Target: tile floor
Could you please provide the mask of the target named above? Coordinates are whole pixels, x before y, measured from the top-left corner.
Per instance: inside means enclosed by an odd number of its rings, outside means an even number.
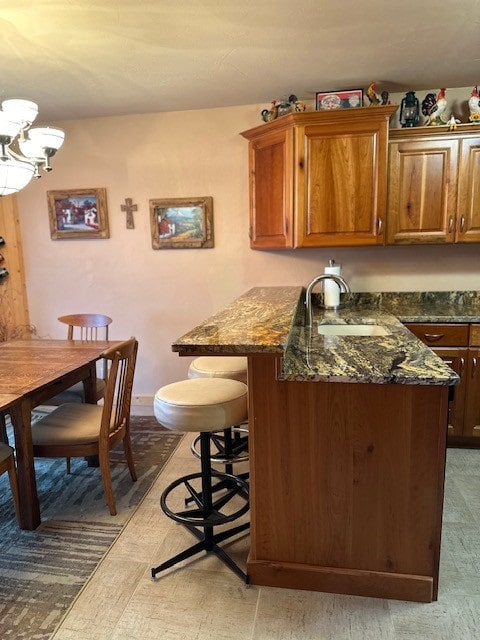
[[[186,436],[161,475],[74,604],[51,640],[427,640],[480,640],[480,450],[448,450],[447,476],[439,601],[429,604],[422,604],[253,586],[249,589],[215,557],[200,556],[198,560],[185,562],[180,569],[171,569],[153,582],[150,577],[150,569],[191,543],[192,537],[160,512],[158,499],[167,483],[197,467]],[[242,564],[246,560],[248,541],[246,537],[229,545],[229,552]]]

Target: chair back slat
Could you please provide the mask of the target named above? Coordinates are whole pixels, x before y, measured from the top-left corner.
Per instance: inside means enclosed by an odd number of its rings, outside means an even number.
[[[109,373],[105,392],[100,433],[100,446],[108,446],[108,439],[114,434],[129,427],[131,400],[138,345],[137,340],[133,337],[111,349],[105,353],[105,359],[110,362]]]
[[[58,320],[63,323],[68,325],[67,340],[78,339],[86,341],[99,340],[109,340],[109,326],[112,322],[111,317],[101,314],[87,314],[72,314],[59,317]],[[106,360],[102,361],[102,379],[106,380],[108,372],[108,365]]]

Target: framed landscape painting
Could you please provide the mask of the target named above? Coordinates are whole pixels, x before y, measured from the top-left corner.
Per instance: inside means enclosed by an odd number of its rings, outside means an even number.
[[[106,191],[103,187],[93,189],[77,189],[66,191],[47,191],[48,204],[51,238],[56,239],[89,238],[109,238],[109,230]]]
[[[213,223],[213,197],[197,197],[195,198],[175,198],[150,200],[150,212],[152,247],[154,249],[212,248],[214,244]]]

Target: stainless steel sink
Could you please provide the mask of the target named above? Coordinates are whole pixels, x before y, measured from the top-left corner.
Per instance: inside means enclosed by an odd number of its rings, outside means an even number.
[[[384,326],[373,324],[318,324],[318,332],[320,335],[333,336],[381,336],[390,335],[390,332]]]

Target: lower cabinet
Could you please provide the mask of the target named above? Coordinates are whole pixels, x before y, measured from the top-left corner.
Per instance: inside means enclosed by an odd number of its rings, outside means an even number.
[[[452,388],[453,393],[449,405],[448,432],[448,445],[480,447],[480,325],[472,324],[427,324],[407,323],[406,327],[426,344],[460,376],[460,383]]]

